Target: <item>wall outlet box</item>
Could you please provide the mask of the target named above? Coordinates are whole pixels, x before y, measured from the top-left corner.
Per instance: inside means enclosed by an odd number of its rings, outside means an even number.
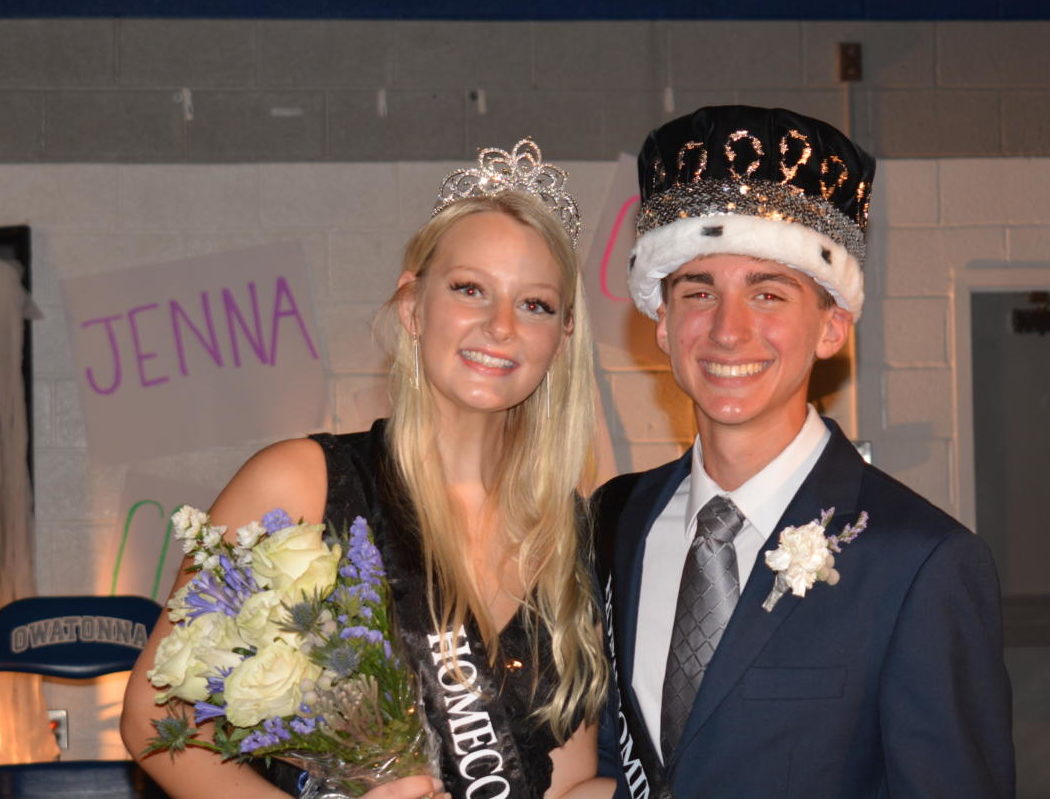
[[[61,750],[68,749],[68,710],[60,709],[58,710],[48,710],[49,725],[55,737],[57,744]]]

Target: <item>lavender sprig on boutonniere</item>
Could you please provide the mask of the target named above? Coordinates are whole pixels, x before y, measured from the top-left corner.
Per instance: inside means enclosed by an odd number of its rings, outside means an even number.
[[[786,527],[780,532],[777,549],[766,552],[765,562],[776,574],[774,585],[761,607],[768,612],[772,611],[782,596],[789,590],[795,595],[801,597],[819,580],[834,586],[841,577],[836,569],[834,553],[841,553],[842,547],[854,541],[867,526],[869,517],[866,511],[862,511],[853,525],[846,525],[838,535],[827,535],[826,530],[834,515],[835,508],[823,510],[820,519],[798,527]]]

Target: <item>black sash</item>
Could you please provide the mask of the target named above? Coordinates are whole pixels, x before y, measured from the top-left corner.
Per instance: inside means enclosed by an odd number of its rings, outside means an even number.
[[[458,631],[436,631],[433,627],[426,599],[426,582],[416,519],[393,463],[387,456],[380,422],[367,434],[353,439],[364,446],[352,452],[356,467],[339,471],[334,484],[330,469],[329,496],[358,497],[368,507],[345,509],[366,518],[374,534],[390,583],[398,638],[405,658],[420,677],[423,701],[429,726],[440,743],[441,777],[447,790],[457,799],[540,799],[545,786],[529,786],[511,724],[522,724],[526,719],[509,719],[499,696],[501,680],[490,665],[479,633],[473,622]],[[442,636],[446,637],[469,687],[461,684],[439,655]]]

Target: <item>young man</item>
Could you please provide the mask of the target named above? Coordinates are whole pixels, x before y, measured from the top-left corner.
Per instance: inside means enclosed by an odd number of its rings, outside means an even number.
[[[842,347],[863,305],[863,237],[875,161],[830,125],[780,109],[714,106],[673,121],[650,133],[638,160],[643,203],[629,280],[634,303],[657,322],[656,335],[680,387],[692,400],[699,436],[683,458],[652,471],[615,478],[596,495],[599,571],[607,593],[608,633],[620,696],[602,733],[603,767],[618,779],[618,797],[877,799],[996,798],[1014,796],[1009,686],[1003,662],[998,585],[990,553],[981,540],[901,484],[863,461],[833,421],[822,420],[805,400],[813,364]]]

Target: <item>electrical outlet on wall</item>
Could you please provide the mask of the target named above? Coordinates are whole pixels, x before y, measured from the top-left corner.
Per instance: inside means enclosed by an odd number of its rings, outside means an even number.
[[[56,710],[48,710],[49,725],[55,736],[57,744],[61,750],[68,749],[69,742],[68,737],[68,714],[67,710],[61,709]]]

